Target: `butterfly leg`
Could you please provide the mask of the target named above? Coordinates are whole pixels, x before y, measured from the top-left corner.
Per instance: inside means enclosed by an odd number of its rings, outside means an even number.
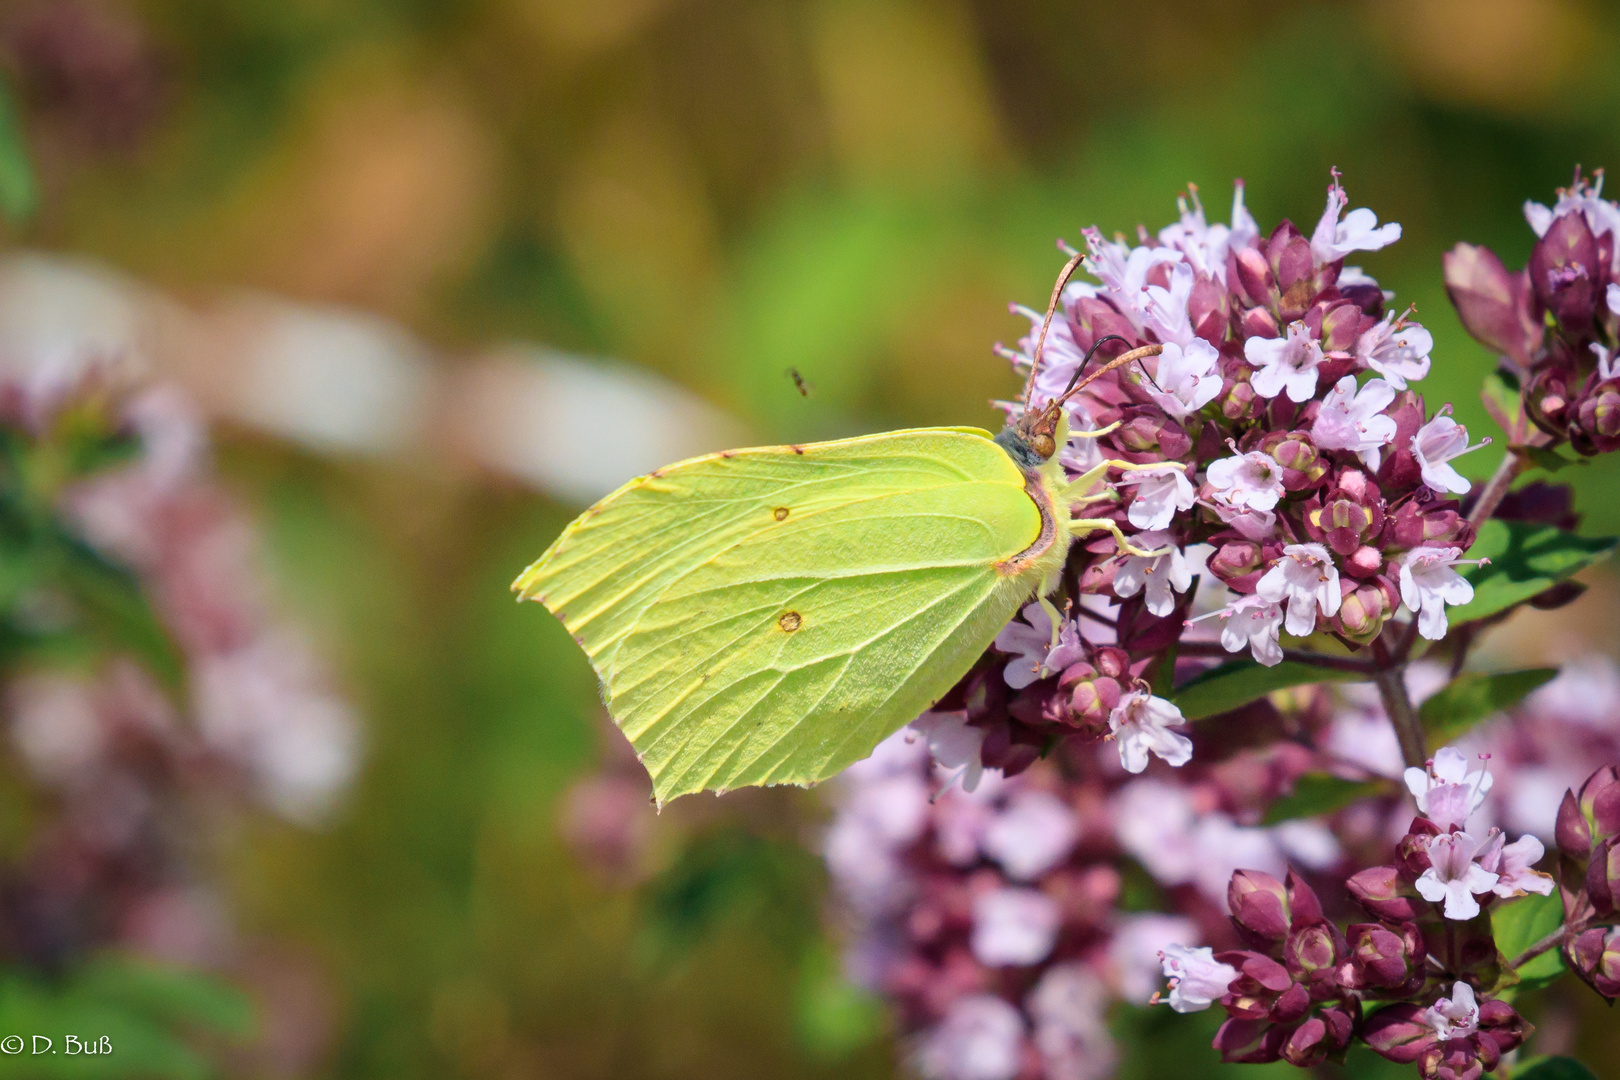
[[[1121,550],[1142,557],[1158,557],[1169,554],[1176,549],[1172,546],[1155,549],[1143,549],[1131,543],[1115,522],[1109,519],[1097,519],[1077,518],[1070,521],[1069,530],[1076,536],[1095,531],[1106,531],[1112,534]]]
[[[1069,430],[1067,434],[1073,438],[1082,438],[1093,439],[1102,437],[1111,433],[1120,427],[1124,421],[1120,420],[1101,428],[1088,431]]]
[[[1051,639],[1049,645],[1049,651],[1057,647],[1059,640],[1062,618],[1061,614],[1056,607],[1046,595],[1044,589],[1038,592],[1037,600],[1043,610],[1048,617],[1051,624]]]

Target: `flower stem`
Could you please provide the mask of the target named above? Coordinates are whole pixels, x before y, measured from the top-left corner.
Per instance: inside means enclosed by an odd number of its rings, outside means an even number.
[[[1378,670],[1374,676],[1386,713],[1395,729],[1405,764],[1409,767],[1423,768],[1428,758],[1421,722],[1408,694],[1404,681],[1402,665]]]
[[[1511,960],[1509,965],[1512,969],[1517,969],[1539,956],[1561,945],[1564,940],[1567,927],[1561,924],[1559,927],[1526,949],[1516,957]]]
[[[1483,490],[1469,515],[1469,523],[1477,527],[1491,517],[1507,493],[1512,483],[1525,467],[1527,459],[1520,450],[1510,449]]]

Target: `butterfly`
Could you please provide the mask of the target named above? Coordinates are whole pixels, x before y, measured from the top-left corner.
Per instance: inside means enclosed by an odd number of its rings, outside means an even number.
[[[683,794],[753,785],[815,784],[868,755],[884,738],[928,709],[958,681],[1032,595],[1060,623],[1051,600],[1074,537],[1111,532],[1121,549],[1144,555],[1109,518],[1076,516],[1075,509],[1117,498],[1106,471],[1146,467],[1108,460],[1071,480],[1057,458],[1070,436],[1064,403],[1104,373],[1160,353],[1160,344],[1131,349],[1079,380],[1103,339],[1093,345],[1063,394],[1037,408],[1030,403],[1045,337],[1063,287],[1081,261],[1077,255],[1060,274],[1033,356],[1021,415],[996,435],[976,427],[917,428],[818,443],[729,450],[668,465],[627,483],[576,518],[512,586],[522,600],[538,600],[560,619],[584,650],[601,682],[605,705],[651,776],[658,805]],[[1117,425],[1074,435],[1099,438]]]

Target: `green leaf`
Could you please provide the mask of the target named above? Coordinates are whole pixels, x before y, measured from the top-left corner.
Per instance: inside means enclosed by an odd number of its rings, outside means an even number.
[[[1462,675],[1422,703],[1418,713],[1432,750],[1444,746],[1480,721],[1516,704],[1531,692],[1554,678],[1559,670],[1555,668],[1537,668],[1490,674],[1471,673]]]
[[[1175,692],[1173,700],[1187,720],[1195,720],[1229,711],[1251,702],[1275,690],[1329,681],[1366,681],[1367,675],[1288,661],[1267,667],[1246,658],[1227,662],[1212,670],[1199,675]]]
[[[1556,894],[1546,896],[1529,895],[1495,907],[1491,911],[1491,927],[1499,951],[1507,963],[1557,929],[1563,922],[1562,902]],[[1560,950],[1551,949],[1517,969],[1519,980],[1515,990],[1521,992],[1546,985],[1563,973],[1565,966]]]
[[[1387,793],[1391,787],[1385,781],[1352,781],[1326,774],[1314,773],[1302,776],[1297,780],[1292,793],[1272,803],[1264,817],[1264,824],[1269,825],[1284,821],[1332,812],[1360,799]]]
[[[1535,466],[1549,473],[1555,473],[1568,466],[1584,466],[1590,463],[1588,458],[1572,459],[1564,457],[1554,450],[1543,447],[1526,447],[1522,450]]]
[[[1510,374],[1499,370],[1487,375],[1481,390],[1481,398],[1486,409],[1501,428],[1511,435],[1522,430],[1523,406],[1518,380]]]
[[[1474,587],[1474,598],[1468,603],[1448,610],[1451,626],[1493,615],[1528,599],[1611,554],[1618,541],[1615,537],[1585,538],[1553,527],[1523,522],[1486,521],[1467,557],[1490,559],[1489,565],[1476,566],[1464,575]]]
[[[23,221],[31,216],[37,205],[37,187],[20,121],[9,89],[0,82],[0,213],[13,222]]]
[[[199,974],[110,956],[56,979],[44,980],[15,971],[0,976],[0,1034],[24,1037],[23,1051],[10,1053],[0,1044],[0,1077],[28,1080],[208,1080],[219,1073],[188,1039],[189,1029],[204,1027],[223,1029],[228,1018],[232,1034],[247,1029],[248,1005],[236,991]],[[37,1048],[32,1039],[36,1033],[42,1038]]]
[[[1513,1080],[1597,1080],[1596,1075],[1584,1065],[1574,1059],[1566,1057],[1539,1057],[1523,1063],[1512,1074]]]
[[[138,958],[108,955],[88,965],[78,981],[85,992],[112,1001],[118,1001],[161,1021],[207,1028],[224,1034],[245,1036],[252,1033],[254,1018],[251,1003],[242,993],[215,978],[185,968],[159,964]]]

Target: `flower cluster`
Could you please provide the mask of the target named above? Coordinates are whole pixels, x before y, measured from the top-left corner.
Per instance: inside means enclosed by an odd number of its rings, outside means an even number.
[[[1041,314],[1023,308],[1032,328],[1018,350],[1001,350],[1029,379],[1029,408],[1059,399],[1093,348],[1102,360],[1148,346],[1158,354],[1102,374],[1067,402],[1071,436],[1059,459],[1076,472],[1110,461],[1118,467],[1101,503],[1088,503],[1085,517],[1107,520],[1131,541],[1129,551],[1101,532],[1074,545],[1059,600],[1068,607],[1055,633],[1045,609],[1032,606],[996,640],[996,652],[970,674],[940,708],[961,711],[982,731],[982,763],[1015,772],[1058,736],[1113,737],[1128,770],[1142,771],[1152,754],[1180,765],[1191,751],[1175,706],[1151,690],[1168,676],[1158,659],[1182,639],[1192,610],[1194,566],[1225,591],[1200,619],[1217,619],[1219,644],[1271,666],[1284,659],[1284,638],[1331,634],[1352,651],[1371,643],[1404,604],[1421,636],[1439,640],[1447,631],[1446,608],[1469,601],[1473,589],[1457,569],[1475,533],[1456,498],[1471,487],[1450,463],[1473,447],[1446,407],[1431,416],[1413,385],[1429,372],[1432,336],[1407,316],[1385,308],[1390,296],[1345,258],[1355,251],[1376,251],[1399,237],[1399,225],[1380,225],[1369,209],[1352,210],[1335,175],[1323,216],[1308,236],[1286,221],[1263,235],[1236,191],[1230,225],[1209,224],[1195,196],[1182,203],[1180,220],[1134,246],[1089,229],[1083,265],[1096,282],[1071,281],[1062,290],[1039,357]]]
[[[1116,1056],[1103,1016],[1117,1000],[1143,1006],[1153,999],[1162,964],[1183,962],[1189,969],[1168,997],[1178,1012],[1207,1007],[1211,998],[1200,996],[1200,941],[1225,947],[1238,943],[1225,919],[1226,882],[1238,867],[1259,866],[1282,875],[1292,861],[1326,871],[1339,865],[1339,848],[1319,824],[1297,821],[1274,827],[1240,823],[1237,814],[1261,795],[1252,787],[1265,770],[1187,770],[1171,780],[1130,775],[1110,748],[1080,743],[1009,778],[994,766],[969,775],[966,762],[981,733],[958,714],[935,714],[892,737],[838,780],[837,812],[823,845],[852,939],[845,966],[851,978],[891,999],[919,1072],[930,1080],[1060,1079],[1110,1076]],[[1135,859],[1165,893],[1164,911],[1128,913],[1121,910],[1125,858]]]
[[[1505,376],[1522,389],[1528,427],[1510,407],[1486,397],[1504,428],[1531,445],[1553,446],[1566,441],[1580,454],[1589,455],[1620,449],[1620,373],[1615,367],[1616,334],[1620,329],[1620,205],[1601,197],[1603,174],[1585,182],[1578,169],[1570,188],[1560,190],[1553,208],[1533,201],[1525,203],[1525,216],[1538,238],[1526,267],[1510,273],[1497,255],[1485,247],[1459,243],[1445,258],[1445,283],[1466,328],[1478,340],[1503,355]]]
[[[8,867],[0,932],[9,953],[35,967],[58,971],[98,947],[115,944],[179,962],[216,967],[228,958],[231,936],[224,900],[197,857],[213,835],[197,812],[258,796],[285,815],[304,820],[324,808],[348,780],[354,765],[357,724],[300,637],[268,615],[248,521],[209,473],[202,430],[174,392],[159,387],[132,394],[100,366],[82,371],[0,384],[0,443],[6,447],[0,513],[12,542],[13,578],[0,603],[8,644],[4,698],[10,745],[20,763],[14,774],[38,810],[29,839]],[[183,706],[172,691],[176,684],[188,690]]]

